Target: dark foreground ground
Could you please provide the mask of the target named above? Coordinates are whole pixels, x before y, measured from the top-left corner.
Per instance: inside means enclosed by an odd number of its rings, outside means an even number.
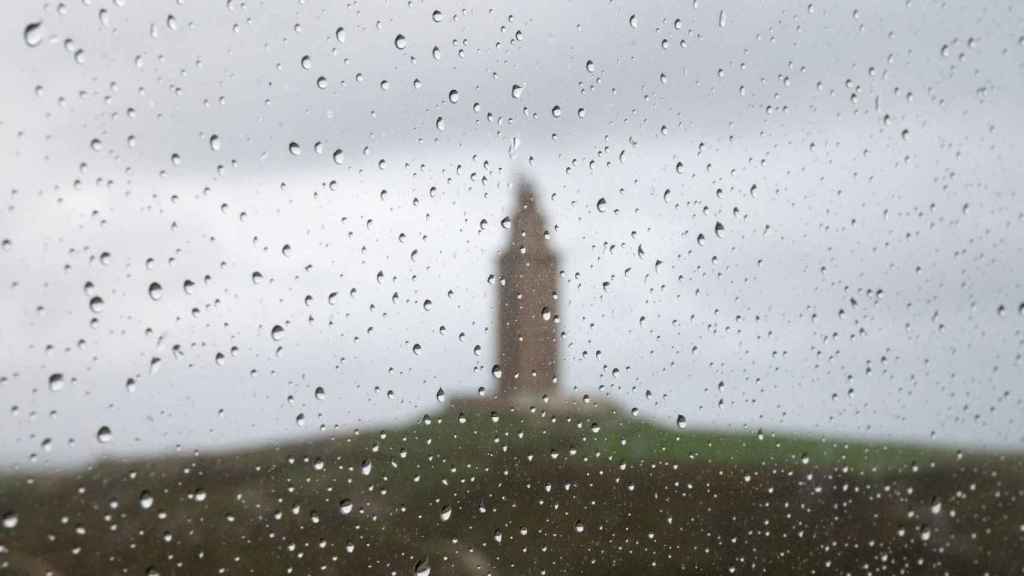
[[[468,412],[463,419],[454,411],[402,429],[361,433],[233,454],[100,463],[86,470],[61,475],[13,476],[0,479],[0,510],[16,514],[16,526],[0,528],[0,574],[175,575],[234,574],[558,574],[1024,574],[1024,458],[1019,454],[961,454],[953,451],[780,436],[671,429],[606,413],[551,416],[540,412]]]

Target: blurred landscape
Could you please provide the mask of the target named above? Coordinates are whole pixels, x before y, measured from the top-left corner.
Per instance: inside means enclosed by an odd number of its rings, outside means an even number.
[[[3,574],[416,574],[755,574],[1017,574],[1024,566],[1019,550],[1024,538],[1024,461],[1018,453],[959,453],[951,450],[756,433],[736,434],[662,427],[609,409],[580,403],[551,409],[461,412],[452,409],[401,428],[361,432],[234,453],[102,462],[78,471],[7,476],[0,484],[0,504],[17,518],[0,533]]]
[[[1024,5],[1014,0],[884,2],[501,2],[35,2],[14,2],[0,25],[0,71],[9,89],[0,112],[0,575],[558,575],[665,574],[861,576],[1024,574],[1024,279],[1024,162]]]

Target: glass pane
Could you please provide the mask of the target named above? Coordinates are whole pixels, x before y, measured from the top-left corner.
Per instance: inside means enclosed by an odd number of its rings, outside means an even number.
[[[1018,2],[513,2],[17,1],[5,8],[0,59],[7,95],[0,105],[0,152],[5,198],[0,216],[0,463],[0,574],[1017,574],[1024,542],[1024,204],[1020,196],[1024,82],[1024,27]]]

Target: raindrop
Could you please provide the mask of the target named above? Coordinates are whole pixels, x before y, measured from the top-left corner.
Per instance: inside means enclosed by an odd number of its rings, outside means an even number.
[[[60,373],[54,373],[49,376],[48,381],[49,389],[52,391],[58,391],[64,388],[64,376]]]
[[[369,476],[372,470],[372,463],[368,460],[364,460],[361,465],[360,469],[362,474],[365,476]]]
[[[439,10],[434,10],[432,14],[432,19],[435,23],[440,22],[441,22],[443,18],[443,13]]]
[[[521,97],[523,87],[515,83],[512,87],[511,94],[513,98],[518,99]]]
[[[347,499],[342,499],[339,504],[339,507],[341,514],[346,515],[350,514],[353,509],[353,504],[351,500]]]
[[[315,389],[314,393],[314,397],[318,400],[323,400],[326,398],[325,389],[319,386]]]
[[[42,22],[32,22],[27,25],[24,30],[24,40],[29,47],[36,47],[43,41],[43,33]]]
[[[448,98],[450,103],[454,104],[458,102],[459,98],[459,93],[458,91],[453,89],[449,91]]]
[[[162,297],[162,286],[156,282],[152,282],[148,288],[148,294],[152,300],[157,301]]]
[[[394,44],[397,49],[402,50],[406,48],[407,44],[407,40],[405,36],[399,33],[394,40]]]
[[[112,432],[110,428],[106,426],[101,426],[98,430],[96,434],[97,440],[101,443],[109,443],[112,439]]]
[[[99,296],[95,296],[90,299],[89,304],[90,310],[94,313],[98,313],[102,311],[104,307],[104,301]]]
[[[436,393],[436,398],[439,403],[443,403],[445,400],[445,393],[443,389],[444,388],[439,388]]]
[[[492,368],[491,372],[494,377],[494,378],[498,379],[502,378],[502,369],[499,364],[495,364]]]
[[[685,429],[687,425],[687,420],[685,416],[681,414],[677,415],[676,424],[679,429]]]
[[[606,206],[607,202],[605,198],[601,197],[603,198],[598,199],[596,206],[598,211],[602,213],[606,211]]]
[[[415,568],[415,576],[430,576],[431,569],[427,560],[428,559],[421,559],[416,563]]]
[[[448,506],[444,506],[440,513],[440,520],[446,522],[451,518],[452,513],[452,509]]]
[[[715,226],[714,231],[717,237],[722,238],[724,235],[725,228],[723,224],[720,222],[716,222]]]
[[[221,142],[220,137],[216,134],[212,134],[209,139],[209,145],[212,151],[219,151],[221,148]]]
[[[295,142],[291,142],[288,147],[289,151],[293,156],[297,156],[301,155],[302,151],[300,145]]]
[[[3,516],[2,521],[3,527],[7,529],[14,529],[18,524],[18,515],[14,512],[6,512]]]
[[[284,328],[280,325],[274,325],[271,330],[271,338],[275,341],[279,341],[283,338]]]
[[[337,27],[335,34],[336,40],[340,43],[345,43],[346,35],[344,27]]]
[[[140,493],[139,502],[141,509],[150,509],[154,503],[154,499],[152,495],[148,491],[144,491]]]
[[[439,116],[438,116],[435,121],[435,126],[438,131],[444,131],[445,129],[445,121],[443,117]]]

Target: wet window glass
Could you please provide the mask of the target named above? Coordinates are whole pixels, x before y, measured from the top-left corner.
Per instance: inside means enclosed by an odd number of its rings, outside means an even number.
[[[1024,567],[1024,168],[1024,10],[1015,0],[811,2],[665,1],[380,2],[137,0],[19,0],[6,6],[0,27],[0,174],[0,575],[343,574],[417,575],[618,574],[1020,574]]]

